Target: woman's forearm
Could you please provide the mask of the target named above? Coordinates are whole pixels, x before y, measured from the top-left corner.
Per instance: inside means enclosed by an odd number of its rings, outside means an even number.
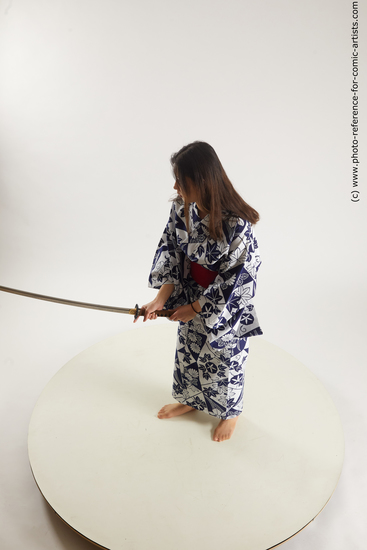
[[[158,299],[164,303],[167,301],[167,300],[171,295],[174,289],[174,284],[164,284],[159,290],[157,295],[157,299]]]

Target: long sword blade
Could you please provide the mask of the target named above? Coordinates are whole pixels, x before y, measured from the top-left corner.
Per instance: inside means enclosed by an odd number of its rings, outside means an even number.
[[[53,297],[29,292],[6,287],[0,285],[0,290],[6,292],[23,296],[46,301],[72,306],[105,311],[127,314],[136,315],[137,311],[137,308],[125,308],[110,306],[95,304],[81,302]]]
[[[95,304],[88,303],[58,298],[24,291],[2,286],[0,286],[0,291],[19,295],[36,299],[72,306],[98,310],[118,313],[134,315],[135,319],[144,314],[144,310],[136,305],[136,308],[125,308]],[[170,317],[174,310],[160,310],[155,312],[160,317]]]

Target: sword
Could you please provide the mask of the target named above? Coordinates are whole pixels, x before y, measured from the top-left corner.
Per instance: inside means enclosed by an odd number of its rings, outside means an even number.
[[[133,315],[135,320],[140,316],[144,316],[145,310],[136,304],[135,308],[125,308],[87,303],[64,299],[23,291],[2,286],[0,286],[0,291],[19,295],[36,299],[41,300],[72,306],[111,312]],[[174,310],[158,310],[154,312],[158,317],[169,317],[173,314]]]

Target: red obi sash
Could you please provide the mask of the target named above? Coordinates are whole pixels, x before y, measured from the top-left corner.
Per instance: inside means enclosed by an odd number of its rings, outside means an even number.
[[[200,285],[206,289],[214,280],[218,274],[218,272],[209,270],[196,262],[190,262],[190,272],[193,279]]]

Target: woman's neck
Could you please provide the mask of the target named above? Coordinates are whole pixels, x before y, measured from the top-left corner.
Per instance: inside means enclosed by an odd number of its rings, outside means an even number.
[[[205,218],[209,212],[204,209],[196,200],[195,203],[197,208],[198,214],[201,219]]]

